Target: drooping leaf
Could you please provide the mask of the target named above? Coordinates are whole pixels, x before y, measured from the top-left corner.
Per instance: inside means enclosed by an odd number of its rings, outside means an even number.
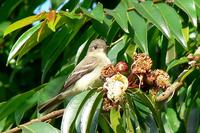
[[[156,110],[156,106],[157,107],[149,97],[145,94],[140,91],[138,91],[133,98],[135,98],[139,100],[144,106],[145,108],[148,107],[152,113],[152,114],[157,126],[159,127],[160,132],[164,132],[163,122],[162,122],[159,110]]]
[[[93,118],[95,114],[97,108],[100,103],[102,103],[102,94],[101,92],[97,92],[93,94],[86,102],[83,108],[83,109],[80,121],[80,129],[82,133],[86,133],[90,131],[91,126]],[[98,124],[98,123],[99,122],[95,123]],[[93,125],[94,127],[94,124]]]
[[[91,93],[91,91],[87,91],[83,92],[73,97],[70,101],[65,109],[64,114],[62,120],[61,126],[61,130],[63,133],[72,132],[73,132],[74,127],[74,123],[77,117],[79,112],[83,106],[85,101],[86,101],[89,96]]]
[[[146,54],[148,54],[148,50],[147,35],[147,24],[144,19],[140,16],[134,11],[130,11],[132,12],[128,12],[128,14],[127,14],[129,22],[131,26],[134,31],[134,39],[135,41]]]
[[[22,129],[22,133],[42,133],[40,132],[48,133],[46,132],[51,133],[60,133],[60,131],[49,124],[44,122],[36,122],[29,125],[24,125],[19,127]]]
[[[2,119],[8,116],[13,113],[19,108],[21,107],[19,106],[23,106],[24,101],[25,101],[31,97],[32,97],[32,96],[35,92],[36,91],[33,90],[29,91],[25,93],[17,95],[9,100],[4,104],[5,105],[1,107],[0,114],[0,119]]]
[[[112,108],[110,112],[110,120],[111,126],[113,130],[115,133],[120,133],[118,132],[123,133],[125,132],[125,131],[121,124],[121,119],[122,119],[119,111],[113,108]]]
[[[191,19],[194,26],[197,27],[197,17],[195,4],[194,0],[176,0],[174,1],[175,5],[176,5],[180,8],[185,12],[186,12]]]
[[[180,121],[178,120],[176,112],[175,113],[174,109],[170,108],[168,108],[165,115],[167,122],[170,126],[170,128],[174,131],[172,132],[177,132],[180,126]]]
[[[126,7],[124,4],[125,4],[124,2],[120,2],[117,7],[113,10],[106,10],[108,13],[114,17],[116,21],[123,30],[127,33],[129,33],[128,28],[128,19],[126,13],[127,8]]]
[[[8,26],[9,27],[5,30],[4,35],[5,36],[10,33],[14,31],[30,24],[31,24],[36,21],[41,20],[45,18],[46,13],[41,13],[41,14],[28,17],[20,20]]]
[[[19,60],[33,48],[38,44],[51,33],[53,32],[46,26],[46,21],[43,21],[43,22],[39,30],[32,34],[32,36],[27,40],[23,46],[19,51],[18,53],[19,53],[17,60],[17,64]],[[44,26],[43,24],[44,22]]]
[[[165,36],[169,38],[171,37],[171,33],[160,12],[155,8],[154,4],[150,1],[146,1],[146,2],[139,3],[135,3],[134,6],[136,10],[137,11],[144,17],[153,24],[165,35],[167,35]]]
[[[98,119],[99,123],[99,124],[102,129],[105,133],[112,133],[112,128],[111,130],[110,123],[109,122],[103,114],[100,114],[99,117],[99,121]]]
[[[26,44],[25,42],[40,28],[41,24],[37,24],[39,25],[36,25],[28,30],[20,36],[18,40],[16,41],[11,50],[8,57],[7,62],[8,64],[11,60],[11,59],[15,58],[19,53],[20,49]]]
[[[171,32],[171,33],[176,39],[184,48],[187,48],[187,44],[182,32],[182,28],[181,21],[178,15],[175,10],[166,4],[160,3],[161,4],[156,4],[156,7],[160,12]],[[166,10],[163,10],[164,9]]]
[[[17,125],[19,125],[23,117],[26,112],[27,111],[37,104],[38,98],[38,93],[36,93],[31,97],[27,99],[27,100],[23,102],[23,106],[22,106],[15,111],[15,120]],[[39,88],[41,87],[43,86],[39,86]]]

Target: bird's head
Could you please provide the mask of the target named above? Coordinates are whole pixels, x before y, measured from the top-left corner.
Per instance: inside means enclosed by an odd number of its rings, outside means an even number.
[[[101,39],[96,39],[92,41],[89,47],[88,52],[107,52],[107,50],[108,46],[107,46],[105,41]]]

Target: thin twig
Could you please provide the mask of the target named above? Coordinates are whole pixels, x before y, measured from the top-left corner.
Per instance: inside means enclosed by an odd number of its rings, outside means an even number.
[[[64,109],[59,109],[61,110],[57,110],[43,116],[39,118],[34,119],[26,123],[22,124],[17,127],[16,127],[2,133],[16,133],[22,130],[21,129],[20,127],[22,126],[26,126],[35,122],[44,122],[54,118],[57,118],[63,115],[64,111]]]

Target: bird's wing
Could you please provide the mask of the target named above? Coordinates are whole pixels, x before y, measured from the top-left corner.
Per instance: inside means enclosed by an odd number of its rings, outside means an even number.
[[[75,68],[72,73],[68,78],[66,82],[65,81],[64,89],[63,91],[70,87],[72,85],[84,75],[94,70],[94,69],[97,65],[97,61],[98,62],[96,57],[89,56],[91,57],[85,57]]]

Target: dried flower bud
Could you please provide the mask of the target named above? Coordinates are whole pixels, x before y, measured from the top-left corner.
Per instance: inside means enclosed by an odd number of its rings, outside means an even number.
[[[126,90],[128,87],[128,79],[126,77],[119,73],[117,73],[117,74],[111,77],[112,78],[107,78],[105,84],[104,82],[103,88],[107,90],[107,98],[111,100],[112,101],[117,102],[122,100]]]
[[[111,64],[106,66],[102,69],[101,73],[101,77],[104,79],[105,79],[114,75],[117,73],[116,69],[113,64]]]
[[[125,62],[121,61],[117,63],[115,67],[118,73],[119,72],[123,74],[127,72],[128,72],[128,64]]]
[[[150,57],[149,56],[144,54],[145,53],[140,53],[133,56],[133,58],[134,62],[131,67],[132,69],[132,73],[137,74],[146,73],[150,70],[152,65],[152,61]]]
[[[155,82],[156,86],[160,87],[161,88],[165,89],[171,85],[170,82],[170,77],[169,76],[165,71],[157,69],[158,70],[154,70],[153,73],[154,73],[156,77]]]

